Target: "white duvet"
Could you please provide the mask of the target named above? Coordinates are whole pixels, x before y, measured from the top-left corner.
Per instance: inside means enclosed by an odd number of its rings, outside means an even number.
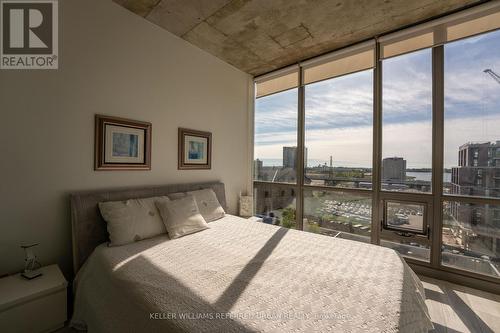
[[[79,328],[87,328],[89,332],[336,332],[427,332],[432,327],[424,301],[422,285],[414,273],[395,251],[387,248],[277,227],[228,215],[222,219],[211,223],[209,229],[174,240],[162,236],[119,247],[107,247],[104,243],[96,249],[77,276],[75,306],[71,326]]]

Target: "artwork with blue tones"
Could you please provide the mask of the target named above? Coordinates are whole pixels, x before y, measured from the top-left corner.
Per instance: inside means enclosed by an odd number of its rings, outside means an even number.
[[[191,141],[189,143],[189,150],[188,155],[190,160],[200,160],[204,158],[205,143],[201,142]]]
[[[94,170],[151,170],[151,123],[116,117],[100,115],[95,115],[95,159]]]
[[[178,169],[211,169],[211,133],[188,129],[183,128],[179,128],[178,133],[179,142],[178,157]]]
[[[123,133],[119,133],[113,132],[112,154],[113,156],[126,157],[138,157],[138,144],[139,140],[138,135]]]

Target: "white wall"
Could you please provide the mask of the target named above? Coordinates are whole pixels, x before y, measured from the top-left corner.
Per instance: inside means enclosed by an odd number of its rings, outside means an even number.
[[[58,263],[67,275],[71,272],[71,232],[68,193],[77,190],[217,180],[225,181],[229,211],[236,213],[238,192],[246,190],[249,182],[248,115],[250,77],[242,72],[139,17],[108,0],[59,0],[60,57],[59,70],[0,70],[0,107],[1,117],[0,146],[0,275],[21,270],[23,266],[23,253],[19,245],[24,242],[40,242],[37,254],[43,264]],[[123,117],[151,122],[153,126],[152,171],[93,171],[94,117],[96,113]],[[198,171],[177,171],[177,127],[184,127],[213,132],[212,170]]]

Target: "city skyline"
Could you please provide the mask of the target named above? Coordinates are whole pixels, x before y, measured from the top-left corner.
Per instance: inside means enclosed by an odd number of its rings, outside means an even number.
[[[446,45],[445,57],[445,168],[456,166],[459,146],[466,142],[493,142],[500,139],[500,85],[482,71],[487,68],[500,72],[500,31]],[[323,161],[327,163],[333,154],[334,166],[372,167],[372,71],[369,70],[306,86],[306,145],[309,150],[308,165],[314,165],[313,161]],[[384,83],[384,124],[383,157],[401,156],[408,160],[408,168],[431,168],[431,91],[430,50],[422,50],[406,56],[386,60],[399,62],[391,74],[391,66],[385,66],[384,75],[392,79]],[[282,146],[296,146],[297,116],[297,93],[295,89],[278,94],[256,100],[255,158],[263,160],[280,158]],[[400,100],[408,101],[401,106]]]

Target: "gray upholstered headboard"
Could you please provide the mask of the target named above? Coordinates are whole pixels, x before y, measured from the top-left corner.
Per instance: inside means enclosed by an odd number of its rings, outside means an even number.
[[[89,191],[74,193],[70,194],[71,204],[72,238],[73,244],[73,265],[75,274],[98,245],[109,240],[105,222],[100,213],[98,207],[98,202],[126,200],[133,198],[141,198],[166,195],[170,193],[179,192],[183,192],[208,188],[212,188],[216,194],[220,203],[225,210],[226,208],[226,201],[224,184],[220,182],[211,182],[207,183],[199,183],[157,186],[142,187]]]

